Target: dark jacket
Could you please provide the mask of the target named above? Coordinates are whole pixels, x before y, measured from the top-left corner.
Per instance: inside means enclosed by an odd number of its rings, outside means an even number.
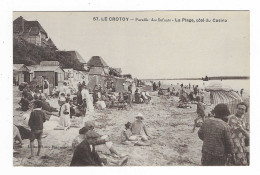
[[[28,124],[32,131],[39,130],[43,130],[43,124],[46,120],[45,113],[41,110],[35,110],[33,111],[32,111],[30,116]]]
[[[86,139],[80,143],[76,148],[74,152],[72,160],[70,166],[101,166],[102,161],[98,155],[94,150],[92,152],[90,146],[87,140]]]
[[[206,153],[210,154],[214,156],[222,156],[233,153],[233,141],[232,143],[230,128],[227,123],[226,123],[220,119],[212,118],[214,119],[209,119],[205,120],[198,132],[198,135],[201,140],[203,140],[202,153]]]

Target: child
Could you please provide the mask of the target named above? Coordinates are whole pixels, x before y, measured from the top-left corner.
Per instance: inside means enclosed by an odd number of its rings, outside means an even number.
[[[128,145],[132,143],[132,141],[137,141],[138,139],[137,137],[132,135],[131,128],[131,124],[132,123],[128,122],[125,124],[125,128],[122,132],[121,137],[121,143],[127,145]]]
[[[205,113],[205,106],[204,108],[202,101],[201,103],[201,99],[198,95],[196,98],[197,104],[197,112],[198,116],[194,121],[194,126],[192,132],[194,132],[198,121],[200,119],[202,119],[204,123]]]
[[[41,139],[43,132],[43,123],[46,121],[45,114],[42,110],[42,102],[37,100],[34,102],[35,108],[32,112],[31,112],[28,124],[31,130],[30,146],[31,150],[31,155],[29,158],[29,159],[33,157],[34,156],[33,154],[34,140],[37,139],[38,145],[38,149],[37,156],[39,156],[42,145]]]

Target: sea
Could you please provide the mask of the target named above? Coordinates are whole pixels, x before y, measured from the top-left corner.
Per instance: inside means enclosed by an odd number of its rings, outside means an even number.
[[[218,82],[222,83],[222,85],[231,87],[233,89],[240,92],[241,89],[244,89],[244,92],[248,94],[250,94],[250,80],[248,79],[233,79],[235,80],[229,79],[231,80],[211,80],[207,81],[197,80],[158,80],[154,82],[159,83],[157,82],[161,81],[161,84],[168,86],[172,84],[172,85],[176,85],[177,83],[185,85],[191,85],[191,87],[194,85],[198,85],[199,87],[199,88],[203,89],[211,83],[214,82]]]

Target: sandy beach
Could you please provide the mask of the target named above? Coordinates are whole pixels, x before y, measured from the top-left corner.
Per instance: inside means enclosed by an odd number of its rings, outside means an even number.
[[[108,135],[113,142],[115,147],[119,152],[129,155],[128,166],[159,166],[186,165],[200,165],[201,151],[202,142],[197,135],[197,129],[195,133],[191,133],[193,122],[196,116],[196,104],[191,104],[192,109],[185,109],[177,108],[178,97],[172,97],[168,98],[164,97],[158,97],[156,92],[153,93],[151,93],[152,99],[149,104],[134,104],[133,107],[126,110],[108,109],[98,111],[96,110],[93,117],[97,125],[96,131],[102,134]],[[40,156],[29,159],[28,158],[30,154],[29,140],[24,140],[23,148],[17,148],[20,153],[14,155],[14,166],[69,166],[73,153],[71,146],[72,141],[78,133],[79,128],[72,128],[67,131],[61,130],[48,130],[44,132],[48,134],[46,138],[43,138],[43,148]],[[152,138],[152,146],[128,146],[120,144],[120,136],[121,132],[124,128],[124,124],[129,121],[131,122],[135,120],[135,115],[140,112],[143,113],[145,117],[144,123],[145,123]],[[22,120],[23,112],[16,110],[18,106],[17,103],[20,98],[16,86],[14,89],[14,123],[19,124]],[[48,102],[58,108],[57,99],[52,99]]]

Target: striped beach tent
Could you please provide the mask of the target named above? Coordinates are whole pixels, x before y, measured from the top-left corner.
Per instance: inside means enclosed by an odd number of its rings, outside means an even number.
[[[227,104],[231,114],[233,114],[235,113],[236,105],[241,102],[243,101],[240,95],[231,88],[231,87],[224,85],[220,82],[212,82],[204,89],[208,92],[210,92],[210,101],[213,106],[215,106],[220,103],[222,103]]]

